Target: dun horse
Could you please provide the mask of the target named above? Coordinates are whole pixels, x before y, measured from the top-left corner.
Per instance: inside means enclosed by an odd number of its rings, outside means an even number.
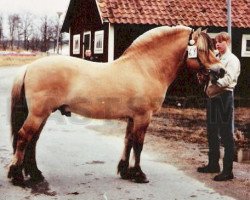
[[[127,124],[124,150],[118,166],[118,172],[123,179],[129,179],[141,183],[147,183],[148,179],[141,169],[140,164],[140,158],[143,147],[145,134],[153,114],[159,110],[164,100],[167,89],[176,77],[180,67],[184,65],[196,69],[203,67],[207,69],[221,67],[220,63],[213,53],[212,43],[208,35],[199,29],[193,32],[191,28],[183,26],[175,27],[158,27],[145,33],[135,40],[119,59],[109,63],[98,63],[87,61],[77,58],[62,56],[57,56],[42,58],[28,65],[14,83],[12,90],[11,119],[14,152],[12,161],[9,168],[8,177],[12,179],[14,184],[21,184],[24,180],[23,172],[33,180],[40,181],[44,178],[36,163],[36,144],[43,127],[51,113],[58,109],[64,114],[74,113],[91,118],[108,119],[127,118]],[[193,47],[197,47],[197,58],[188,58],[187,48],[190,40]],[[131,148],[134,152],[134,166],[129,165]]]

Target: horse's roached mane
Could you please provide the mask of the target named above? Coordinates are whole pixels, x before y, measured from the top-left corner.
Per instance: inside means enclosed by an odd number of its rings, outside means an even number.
[[[192,28],[180,25],[178,26],[173,27],[167,26],[163,26],[154,28],[146,32],[133,41],[133,42],[124,53],[123,56],[134,49],[138,49],[141,46],[145,46],[145,44],[149,44],[149,43],[154,41],[155,40],[163,37],[167,37],[171,35],[176,34],[177,32],[185,30],[186,32],[187,30],[191,31],[191,29]],[[160,42],[160,40],[156,40],[159,42]]]

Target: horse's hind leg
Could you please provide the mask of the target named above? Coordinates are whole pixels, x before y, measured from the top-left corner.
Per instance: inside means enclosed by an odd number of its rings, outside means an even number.
[[[41,125],[38,131],[33,137],[30,142],[27,146],[25,151],[23,165],[24,171],[26,176],[30,175],[31,180],[35,182],[38,182],[43,180],[44,178],[40,170],[38,169],[36,161],[36,145],[39,138],[41,132],[46,122],[46,120],[44,120],[44,121]]]
[[[8,177],[8,178],[12,178],[13,184],[18,184],[16,185],[22,184],[24,179],[23,176],[22,171],[23,167],[23,163],[25,151],[27,147],[32,140],[33,138],[37,137],[37,133],[39,133],[39,130],[43,122],[47,117],[36,116],[29,113],[29,114],[23,125],[19,131],[18,134],[16,146],[16,150],[9,168]]]
[[[125,144],[123,154],[121,159],[118,165],[118,173],[120,173],[121,177],[121,178],[125,179],[129,179],[130,178],[128,172],[129,163],[130,153],[132,148],[133,142],[133,138],[132,132],[134,124],[133,119],[129,118],[128,121],[126,132],[124,143]]]

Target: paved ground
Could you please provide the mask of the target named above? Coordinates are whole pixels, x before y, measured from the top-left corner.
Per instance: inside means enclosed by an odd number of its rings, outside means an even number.
[[[93,130],[89,127],[98,126],[103,126],[104,122],[100,120],[79,119],[76,115],[72,118],[64,118],[57,112],[51,116],[42,133],[38,144],[37,155],[38,165],[46,179],[44,182],[31,188],[22,188],[13,186],[7,178],[7,167],[10,161],[12,152],[10,139],[9,110],[10,100],[9,96],[10,92],[10,86],[15,75],[19,69],[15,68],[0,68],[0,158],[0,200],[38,199],[69,199],[120,200],[161,200],[165,199],[169,200],[196,199],[233,199],[229,197],[222,196],[206,186],[202,183],[184,174],[183,172],[168,164],[157,161],[153,154],[142,154],[142,167],[150,180],[149,184],[138,184],[128,181],[120,179],[116,172],[116,167],[121,155],[123,144],[122,138],[109,136]],[[115,121],[107,124],[115,127]]]

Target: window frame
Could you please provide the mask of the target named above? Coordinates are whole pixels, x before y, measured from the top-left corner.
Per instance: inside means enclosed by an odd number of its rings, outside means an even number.
[[[98,30],[100,31],[95,31],[94,40],[94,54],[103,54],[104,44],[104,30]],[[97,45],[101,44],[101,47],[100,47]]]
[[[77,35],[73,35],[73,49],[72,50],[74,55],[79,54],[80,54],[80,34],[75,34]],[[78,40],[78,44],[76,47],[76,43]]]
[[[242,37],[241,53],[241,57],[250,57],[250,50],[247,50],[247,41],[249,40],[250,42],[250,34],[243,34]]]

